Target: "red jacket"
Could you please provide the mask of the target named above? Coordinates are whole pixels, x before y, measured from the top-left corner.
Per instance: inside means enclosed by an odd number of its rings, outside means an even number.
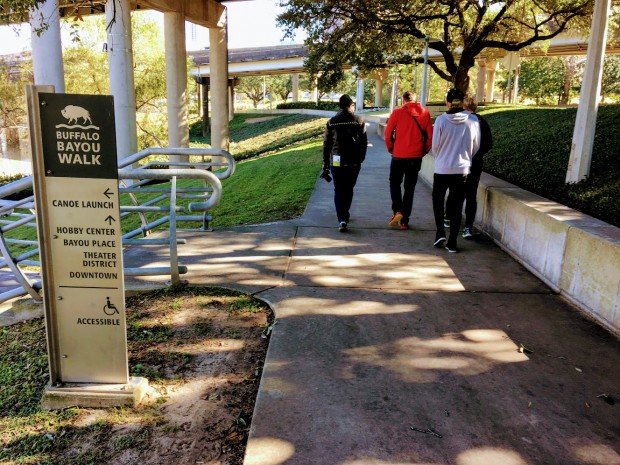
[[[432,141],[432,123],[429,111],[419,103],[409,102],[394,110],[388,119],[385,134],[385,140],[388,151],[396,158],[417,158],[422,157],[431,149]],[[413,118],[416,118],[420,126],[427,133],[427,139],[425,144],[423,144],[423,136],[418,126]]]

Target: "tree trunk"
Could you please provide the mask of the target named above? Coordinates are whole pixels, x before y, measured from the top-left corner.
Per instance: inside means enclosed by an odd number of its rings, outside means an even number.
[[[466,94],[467,94],[469,87],[470,82],[469,71],[472,68],[460,65],[456,73],[453,77],[454,83],[454,87],[460,89]]]

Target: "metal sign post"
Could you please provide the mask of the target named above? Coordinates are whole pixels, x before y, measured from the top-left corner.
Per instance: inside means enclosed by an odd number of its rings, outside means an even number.
[[[48,88],[29,86],[27,93],[33,160],[33,171],[41,261],[50,370],[50,384],[44,393],[43,404],[49,408],[62,408],[68,405],[89,406],[110,406],[136,404],[143,393],[146,380],[128,378],[123,268],[113,101],[112,96],[56,94]]]

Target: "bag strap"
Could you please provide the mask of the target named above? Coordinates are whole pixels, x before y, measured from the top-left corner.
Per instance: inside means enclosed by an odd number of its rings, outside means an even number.
[[[428,136],[426,132],[422,127],[415,116],[414,116],[409,113],[409,114],[418,127],[420,131],[422,136],[422,139],[424,146],[425,149],[427,141],[428,140]]]

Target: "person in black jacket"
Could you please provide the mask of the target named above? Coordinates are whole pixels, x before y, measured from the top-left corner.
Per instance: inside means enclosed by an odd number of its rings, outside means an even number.
[[[462,237],[468,239],[473,238],[473,224],[475,219],[477,208],[477,191],[483,167],[483,155],[491,150],[493,142],[491,130],[487,121],[481,116],[476,114],[477,104],[475,100],[469,96],[464,99],[464,109],[468,111],[478,119],[481,133],[480,146],[479,150],[473,155],[470,171],[466,183],[466,200],[465,213],[466,217]]]
[[[362,164],[365,159],[367,148],[367,137],[364,120],[353,113],[354,103],[350,96],[345,94],[340,97],[339,104],[341,110],[332,118],[328,122],[325,128],[323,150],[323,173],[321,177],[328,179],[330,170],[334,181],[334,199],[340,232],[348,232],[348,224],[350,217],[349,211],[352,203],[354,189]]]

